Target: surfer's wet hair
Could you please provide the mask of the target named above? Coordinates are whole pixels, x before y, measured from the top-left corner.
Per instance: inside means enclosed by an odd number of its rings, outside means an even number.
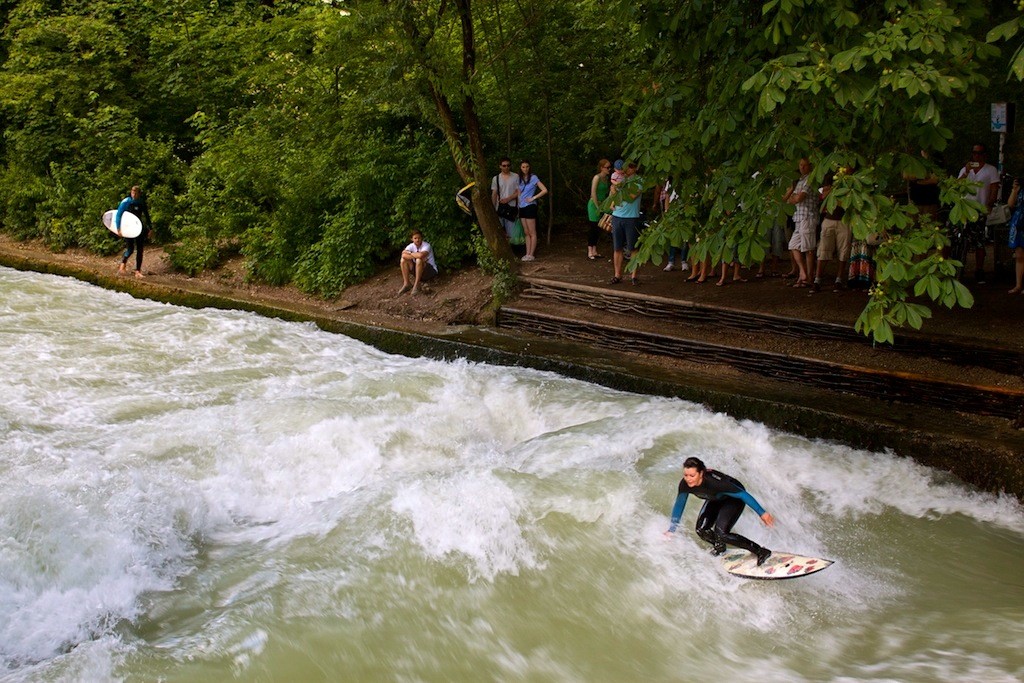
[[[698,458],[694,457],[688,457],[684,462],[684,469],[688,469],[692,468],[697,470],[699,472],[706,472],[706,467],[702,460]]]

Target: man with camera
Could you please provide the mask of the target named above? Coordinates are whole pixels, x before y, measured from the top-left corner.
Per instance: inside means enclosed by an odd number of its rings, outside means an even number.
[[[499,216],[500,221],[508,237],[511,237],[512,231],[518,212],[516,196],[518,191],[518,176],[511,171],[511,159],[503,156],[500,162],[500,172],[493,177],[491,185],[492,202]]]
[[[988,215],[998,197],[1000,178],[998,170],[992,165],[987,163],[987,151],[984,144],[977,143],[972,146],[970,158],[957,177],[961,179],[966,178],[976,184],[975,200],[984,206],[984,211],[979,219],[969,224],[965,230],[968,246],[974,246],[976,261],[975,279],[977,284],[985,284],[984,273],[984,265],[986,242],[986,224]]]

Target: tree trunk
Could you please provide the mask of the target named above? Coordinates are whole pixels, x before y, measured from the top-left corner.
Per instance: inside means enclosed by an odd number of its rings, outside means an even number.
[[[475,186],[472,191],[474,212],[485,239],[492,252],[498,257],[512,263],[516,263],[513,252],[493,206],[488,179],[488,166],[484,149],[482,132],[474,98],[464,90],[462,97],[462,110]],[[475,42],[470,0],[455,0],[462,30],[463,74],[463,81],[467,86],[472,83],[475,76]]]
[[[462,50],[462,69],[459,100],[463,117],[464,129],[460,129],[451,102],[433,78],[440,78],[439,71],[430,64],[428,46],[433,36],[433,30],[428,23],[425,31],[423,24],[407,13],[398,15],[399,24],[422,61],[421,65],[428,73],[426,85],[439,117],[439,124],[459,176],[465,183],[474,182],[471,194],[475,217],[489,248],[496,257],[506,261],[514,270],[518,264],[491,200],[480,120],[470,91],[475,73],[475,47],[471,0],[453,0],[461,28]],[[438,14],[444,14],[443,4]],[[384,2],[386,9],[390,3]]]
[[[464,160],[463,146],[451,107],[446,97],[431,84],[430,92],[441,120],[441,128],[449,147],[457,171],[464,182],[476,182],[471,191],[472,203],[477,222],[490,249],[497,257],[513,263],[517,262],[492,202],[487,174],[486,159],[483,150],[480,124],[473,97],[463,95],[463,110],[470,150],[470,159]]]

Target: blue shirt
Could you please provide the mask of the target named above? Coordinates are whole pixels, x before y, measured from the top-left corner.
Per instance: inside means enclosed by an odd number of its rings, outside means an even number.
[[[621,218],[639,218],[640,214],[640,204],[642,196],[642,179],[638,176],[634,175],[626,180],[623,184],[619,186],[615,199],[615,205],[612,212],[613,216]],[[631,200],[626,200],[632,193],[632,191],[637,191],[636,196]]]
[[[535,201],[526,202],[522,199],[525,197],[533,198],[539,191],[537,186],[540,181],[536,174],[531,174],[525,183],[520,179],[518,183],[519,192],[518,201],[520,207],[535,205]]]

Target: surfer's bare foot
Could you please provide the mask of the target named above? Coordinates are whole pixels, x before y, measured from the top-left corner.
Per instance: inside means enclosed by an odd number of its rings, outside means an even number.
[[[420,292],[419,286],[413,286],[411,293],[412,295],[416,295]]]
[[[134,274],[135,278],[144,278],[144,274],[140,270],[136,270]]]
[[[126,271],[126,267],[124,263],[120,263],[118,267],[118,273],[123,275]]]
[[[768,548],[762,548],[755,553],[757,558],[756,566],[762,566],[766,560],[771,556],[771,552]]]
[[[410,285],[406,284],[404,284],[400,289],[398,292],[399,295],[403,294],[406,292],[410,290]]]

